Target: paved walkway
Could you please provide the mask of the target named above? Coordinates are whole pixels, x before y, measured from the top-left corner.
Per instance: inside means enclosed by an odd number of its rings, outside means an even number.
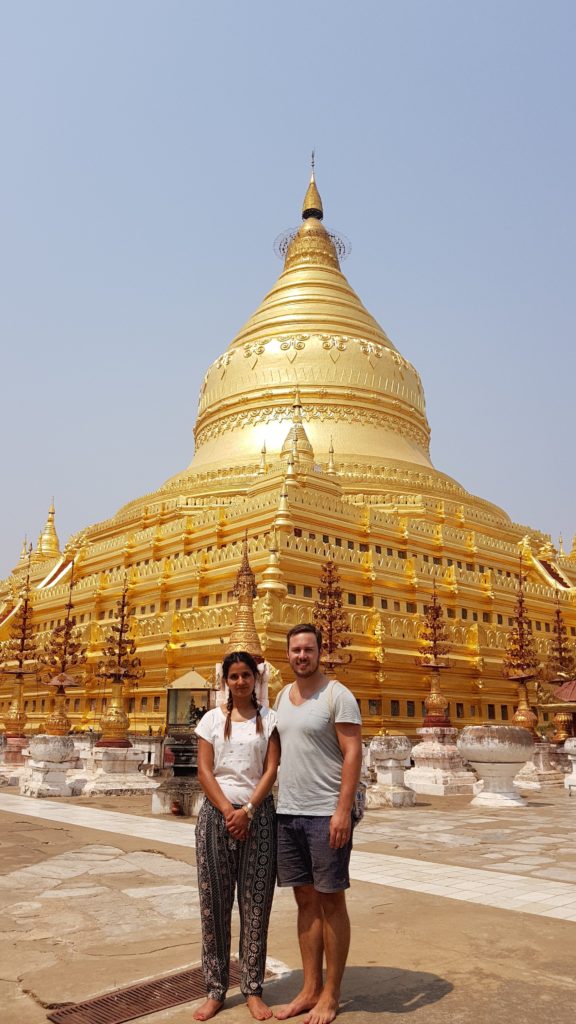
[[[356,833],[348,901],[352,923],[352,942],[338,1024],[446,1024],[509,1024],[510,1018],[529,1024],[551,1019],[557,1024],[572,1024],[576,992],[573,964],[576,911],[576,801],[561,791],[531,797],[528,808],[495,813],[471,809],[466,798],[422,799],[413,809],[370,811]],[[73,1002],[196,964],[200,958],[200,933],[193,823],[171,817],[151,817],[149,797],[46,800],[27,799],[6,788],[0,791],[0,986],[1,1024],[46,1024],[47,1007]],[[282,963],[290,970],[267,983],[266,996],[272,1006],[289,1000],[298,988],[301,976],[292,891],[276,890],[268,945],[276,968]],[[222,1024],[248,1024],[249,1018],[240,994],[232,991],[217,1021]],[[192,1024],[190,1003],[140,1019],[141,1024]]]
[[[576,922],[576,865],[573,871],[575,882],[549,881],[541,877],[536,882],[532,875],[518,877],[516,870],[509,870],[477,869],[363,851],[355,849],[351,863],[351,878],[355,880],[515,911],[563,919]],[[0,793],[0,810],[89,828],[95,830],[135,837],[187,848],[194,848],[194,826],[186,822],[146,817],[47,800],[34,800]],[[460,812],[454,820],[424,825],[419,820],[416,829],[424,828],[428,842],[431,831],[434,842],[458,848],[466,837],[463,831],[451,836],[457,820],[460,824],[489,826],[496,820],[490,814],[484,817]],[[541,837],[532,832],[527,846],[522,836],[514,843],[515,867],[534,869],[552,863],[549,844],[556,845],[549,835]],[[381,841],[390,826],[379,826],[373,822],[360,825],[356,835],[356,847],[362,847],[366,841]],[[399,820],[405,834],[414,838],[409,828],[410,822]],[[510,814],[524,814],[523,809],[514,809]],[[399,839],[399,830],[394,826],[394,838]],[[536,854],[543,845],[546,856]],[[557,836],[560,842],[567,837]]]

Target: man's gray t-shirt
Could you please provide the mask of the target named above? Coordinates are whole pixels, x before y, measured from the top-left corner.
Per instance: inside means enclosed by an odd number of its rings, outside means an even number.
[[[277,812],[281,814],[331,816],[336,808],[340,791],[343,757],[338,743],[334,722],[361,724],[361,716],[356,699],[344,685],[336,681],[330,681],[327,685],[298,707],[289,698],[290,687],[286,687],[280,694],[275,707],[278,719],[277,725],[281,741],[281,758],[279,772],[279,791]]]

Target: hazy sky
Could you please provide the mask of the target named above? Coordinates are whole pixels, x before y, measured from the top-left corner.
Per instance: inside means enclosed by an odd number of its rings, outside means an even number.
[[[351,239],[352,253],[342,268],[372,314],[422,375],[431,427],[433,463],[473,492],[504,507],[515,520],[569,540],[576,529],[574,449],[574,326],[576,4],[571,0],[378,0],[374,2],[195,2],[191,0],[4,0],[0,4],[0,89],[2,148],[0,167],[0,333],[3,357],[0,576],[16,564],[25,532],[35,542],[54,494],[60,541],[157,486],[191,462],[199,385],[208,365],[224,350],[282,270],[271,248],[276,234],[298,223],[313,145],[327,225]]]

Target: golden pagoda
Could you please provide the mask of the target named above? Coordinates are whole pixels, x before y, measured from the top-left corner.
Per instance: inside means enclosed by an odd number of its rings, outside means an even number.
[[[341,241],[324,227],[322,202],[313,173],[304,200],[301,226],[285,243],[283,272],[247,323],[207,371],[200,390],[194,456],[189,466],[154,492],[130,502],[109,519],[80,531],[60,551],[53,505],[31,562],[33,622],[38,644],[64,619],[70,570],[74,564],[76,622],[89,655],[82,688],[71,697],[66,711],[75,729],[97,728],[112,694],[96,671],[118,599],[127,578],[134,617],[131,630],[146,674],[136,689],[123,695],[134,731],[162,730],[166,721],[166,686],[192,669],[207,678],[231,641],[237,608],[236,577],[248,558],[257,583],[252,613],[263,657],[289,679],[284,636],[292,624],[311,620],[323,563],[330,559],[338,569],[351,630],[351,660],[339,673],[360,702],[366,737],[384,730],[414,734],[423,717],[431,680],[418,657],[421,619],[435,592],[445,614],[451,665],[441,681],[453,725],[512,720],[517,691],[501,673],[508,631],[513,622],[520,550],[523,557],[526,605],[538,654],[544,660],[549,652],[557,597],[570,635],[576,637],[576,547],[567,555],[554,549],[548,536],[512,522],[502,509],[473,495],[432,465],[423,388],[417,370],[403,357],[351,287],[340,268]],[[7,636],[25,566],[21,558],[11,577],[0,585],[0,640]],[[35,682],[24,696],[29,731],[38,730],[51,707],[48,691]],[[9,682],[0,679],[0,719],[10,702]]]

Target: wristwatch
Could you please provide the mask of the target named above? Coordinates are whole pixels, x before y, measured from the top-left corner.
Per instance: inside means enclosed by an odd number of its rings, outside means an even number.
[[[243,809],[247,815],[250,820],[254,817],[255,809],[254,805],[250,802],[249,802],[243,806]]]

